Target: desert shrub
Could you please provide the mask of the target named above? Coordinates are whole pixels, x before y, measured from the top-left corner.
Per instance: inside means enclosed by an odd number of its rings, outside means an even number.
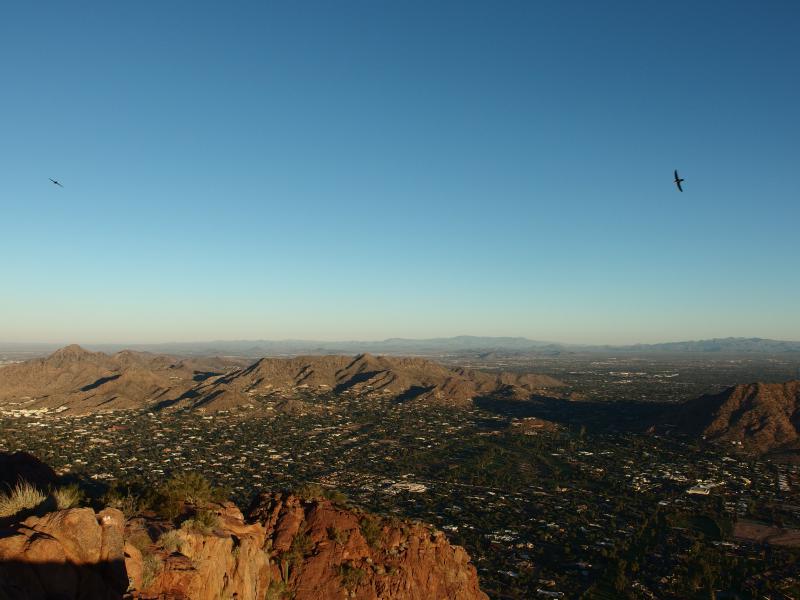
[[[230,499],[233,494],[232,489],[226,485],[220,486],[212,486],[210,500],[217,503],[221,503],[226,501]]]
[[[105,502],[106,506],[119,509],[123,513],[126,518],[130,518],[140,513],[146,506],[142,499],[132,494],[126,494],[128,495],[118,497],[110,501]]]
[[[162,518],[173,521],[186,511],[186,505],[201,506],[210,502],[222,502],[230,495],[228,488],[214,488],[206,478],[196,472],[179,472],[157,487],[141,479],[134,479],[118,482],[108,489],[102,499],[104,505],[122,510],[126,517],[131,517],[147,510],[153,510]]]
[[[336,504],[343,505],[348,505],[349,499],[344,493],[339,490],[335,489],[326,489],[325,492],[325,497],[332,502]]]
[[[282,581],[273,580],[271,581],[267,590],[265,600],[289,600],[292,596],[286,583]]]
[[[163,533],[159,538],[158,542],[168,553],[181,552],[183,542],[178,531],[174,530],[170,530]]]
[[[11,489],[6,493],[0,493],[0,517],[10,517],[18,514],[23,511],[33,509],[39,506],[47,499],[46,495],[34,486],[26,481],[20,480],[15,487]]]
[[[293,494],[301,498],[310,500],[323,498],[323,487],[317,484],[307,483],[291,490]]]
[[[292,540],[289,550],[280,553],[278,558],[286,574],[283,579],[288,581],[288,570],[289,566],[293,566],[297,567],[303,563],[304,558],[308,556],[312,553],[314,544],[308,532],[304,530],[300,530]]]
[[[186,505],[201,506],[210,502],[222,502],[229,497],[230,491],[223,487],[215,487],[202,475],[192,472],[183,472],[173,476],[159,488],[152,504],[160,516],[172,520],[176,519],[184,510]]]
[[[51,495],[54,500],[58,510],[62,510],[79,506],[83,500],[84,495],[81,489],[75,484],[54,489]]]
[[[155,502],[156,494],[155,490],[146,481],[139,479],[131,479],[116,482],[106,491],[101,500],[103,505],[121,510],[128,519],[152,507]]]
[[[142,588],[146,589],[153,584],[162,567],[162,562],[156,555],[151,552],[147,552],[143,557]]]
[[[300,564],[306,556],[310,555],[313,549],[313,542],[309,534],[305,531],[299,531],[293,539],[288,553],[290,561],[294,564]]]
[[[305,499],[312,500],[327,499],[334,503],[342,505],[346,505],[349,500],[345,494],[338,490],[330,488],[326,488],[317,484],[307,483],[296,488],[291,492],[295,495]]]
[[[209,529],[213,529],[219,527],[220,523],[219,517],[215,512],[208,510],[202,510],[197,513],[195,517],[195,521],[200,523],[204,527]]]
[[[153,508],[160,517],[173,521],[184,512],[185,504],[179,498],[172,496],[159,496],[155,502]]]
[[[120,495],[111,495],[107,494],[102,498],[103,505],[121,510],[125,517],[129,519],[141,512],[143,508],[141,498],[132,494]]]
[[[328,538],[333,541],[341,545],[347,544],[350,536],[350,531],[340,529],[332,525],[327,528]]]
[[[175,475],[168,480],[159,490],[160,494],[166,497],[175,499],[190,504],[197,505],[205,503],[211,500],[213,490],[211,485],[207,479],[198,473],[190,472],[183,472]]]
[[[363,517],[359,522],[362,535],[369,545],[373,547],[377,547],[379,543],[382,532],[382,527],[377,519],[369,517]]]
[[[188,519],[181,524],[181,528],[200,533],[207,534],[219,526],[219,518],[213,511],[205,510],[199,510],[193,518]]]
[[[365,574],[365,571],[348,563],[343,563],[338,566],[337,571],[343,586],[346,590],[351,591],[358,587]]]

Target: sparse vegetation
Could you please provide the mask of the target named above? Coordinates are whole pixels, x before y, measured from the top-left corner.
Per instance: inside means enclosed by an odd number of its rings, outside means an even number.
[[[178,530],[170,530],[161,535],[158,542],[168,553],[181,552],[183,541]]]
[[[181,472],[173,476],[153,493],[148,501],[148,505],[154,508],[162,517],[173,520],[182,514],[188,505],[199,507],[212,502],[221,502],[227,498],[228,492],[226,488],[212,486],[210,482],[204,476],[194,472]],[[209,528],[214,528],[214,524],[208,524]]]
[[[143,569],[142,578],[142,588],[145,589],[152,584],[162,567],[162,563],[159,557],[154,553],[152,540],[145,530],[139,530],[134,532],[127,537],[127,541],[141,553]]]
[[[349,591],[355,590],[361,582],[365,574],[364,569],[356,567],[349,563],[342,563],[337,568],[337,572],[341,580],[343,587]]]
[[[342,492],[336,489],[324,487],[320,485],[311,483],[307,483],[292,490],[293,494],[305,499],[312,500],[326,499],[336,504],[343,505],[347,505],[349,501],[347,496]]]
[[[283,581],[272,580],[270,583],[266,593],[265,600],[289,600],[293,597],[286,583]]]
[[[349,504],[349,499],[344,493],[339,490],[335,489],[325,489],[325,498],[336,504],[344,506]]]
[[[310,555],[313,549],[313,542],[307,531],[302,530],[297,533],[293,539],[289,550],[286,557],[291,564],[300,564],[306,556]]]
[[[371,547],[375,548],[379,547],[380,537],[382,533],[382,528],[378,519],[368,516],[363,516],[360,521],[360,529],[363,536],[367,542]]]
[[[51,495],[54,500],[58,510],[63,510],[79,506],[83,500],[84,496],[83,492],[76,484],[62,487],[54,489]]]
[[[176,474],[172,477],[160,488],[159,492],[165,496],[175,498],[179,500],[190,504],[197,505],[207,502],[211,499],[212,493],[212,487],[208,480],[203,476],[194,472],[184,472]]]
[[[187,530],[204,534],[208,534],[214,529],[219,527],[219,517],[213,511],[207,510],[199,510],[194,517],[186,520],[181,524],[181,528]]]
[[[26,481],[20,480],[17,485],[6,493],[0,493],[0,517],[12,517],[24,511],[34,509],[40,506],[48,497],[34,486]]]
[[[161,560],[154,554],[148,551],[143,557],[142,588],[146,589],[152,585],[163,566]]]
[[[155,502],[155,490],[143,480],[139,479],[130,479],[116,482],[105,493],[101,499],[102,505],[118,509],[122,511],[126,518],[131,518],[152,507]]]
[[[349,541],[350,535],[349,531],[340,529],[333,525],[327,528],[328,538],[333,541],[341,545],[345,544]]]

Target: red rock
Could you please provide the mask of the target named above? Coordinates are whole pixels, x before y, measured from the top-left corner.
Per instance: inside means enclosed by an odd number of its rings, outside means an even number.
[[[390,521],[350,510],[325,500],[305,500],[286,494],[262,494],[245,519],[232,503],[207,507],[217,513],[220,523],[209,532],[180,529],[171,536],[177,537],[178,549],[166,548],[157,540],[140,551],[124,537],[144,530],[169,531],[170,523],[139,518],[128,523],[127,531],[121,511],[107,508],[96,515],[90,508],[76,508],[27,519],[0,538],[0,597],[17,600],[76,599],[120,599],[128,588],[132,598],[206,600],[233,598],[240,600],[263,600],[271,584],[283,586],[298,600],[340,599],[381,600],[484,600],[488,597],[480,591],[476,572],[463,548],[449,545],[444,535],[421,525]],[[369,543],[362,530],[367,518],[375,524]]]

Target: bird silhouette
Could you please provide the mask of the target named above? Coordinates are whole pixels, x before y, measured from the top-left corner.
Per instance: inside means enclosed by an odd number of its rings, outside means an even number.
[[[59,182],[58,181],[51,178],[49,178],[52,183],[59,186],[63,188],[64,186]]]
[[[685,180],[681,178],[680,178],[678,174],[677,170],[674,170],[674,182],[676,185],[679,191],[682,192],[682,188],[681,183]]]

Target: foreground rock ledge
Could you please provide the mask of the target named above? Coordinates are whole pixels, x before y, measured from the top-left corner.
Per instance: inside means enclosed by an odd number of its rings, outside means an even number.
[[[306,500],[287,494],[263,494],[254,501],[246,519],[231,502],[210,507],[219,519],[212,529],[200,531],[187,527],[177,529],[169,522],[141,518],[127,521],[119,510],[105,509],[97,513],[89,508],[74,508],[27,519],[0,532],[0,600],[91,599],[116,599],[120,598],[213,600],[230,597],[239,600],[292,597],[298,600],[344,599],[371,600],[487,600],[480,590],[476,571],[463,548],[449,544],[442,533],[422,524],[383,519],[336,505],[327,500]]]

